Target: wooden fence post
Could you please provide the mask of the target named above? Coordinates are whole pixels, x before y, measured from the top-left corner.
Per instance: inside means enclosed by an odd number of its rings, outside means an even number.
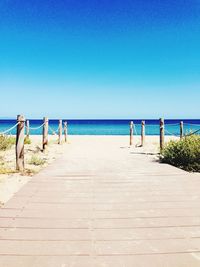
[[[180,124],[180,139],[184,138],[183,137],[183,121],[181,121]]]
[[[145,140],[145,121],[142,121],[141,126],[141,146],[144,146]]]
[[[161,118],[160,121],[160,153],[162,153],[164,146],[164,119]]]
[[[133,142],[133,121],[131,121],[130,124],[130,146],[132,146]]]
[[[67,143],[67,133],[68,135],[67,130],[67,122],[65,120],[64,125],[64,131],[65,143]]]
[[[62,142],[61,138],[62,140],[62,120],[59,120],[59,124],[58,137],[58,144],[61,144]]]
[[[44,123],[43,126],[43,143],[42,148],[43,146],[43,152],[48,144],[48,126],[49,122],[47,117],[44,117],[43,122]]]
[[[17,125],[16,142],[16,170],[19,171],[24,171],[24,133],[25,123],[25,119],[23,115],[18,115],[17,118],[18,125]]]
[[[30,125],[29,120],[26,120],[26,138],[29,139],[30,133]]]

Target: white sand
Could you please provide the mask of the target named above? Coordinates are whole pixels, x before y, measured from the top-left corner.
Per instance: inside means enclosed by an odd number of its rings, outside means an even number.
[[[49,145],[44,154],[41,150],[42,144],[42,136],[30,136],[31,141],[31,145],[25,145],[25,167],[26,169],[25,174],[16,173],[8,174],[0,174],[0,204],[3,204],[9,200],[13,195],[16,192],[25,184],[29,181],[34,174],[39,172],[42,169],[47,166],[63,153],[64,144],[59,146],[57,143],[57,137],[50,135],[49,138]],[[6,151],[0,151],[1,162],[5,165],[0,165],[7,170],[15,171],[15,145],[12,148]],[[37,166],[33,164],[29,164],[33,156],[44,161],[45,163]]]

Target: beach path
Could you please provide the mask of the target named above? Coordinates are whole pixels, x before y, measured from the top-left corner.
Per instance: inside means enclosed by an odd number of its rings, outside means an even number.
[[[127,137],[74,136],[70,138],[70,143],[65,146],[65,153],[51,165],[42,171],[23,187],[0,211],[0,267],[7,267],[152,267],[200,267],[200,175],[188,173],[168,165],[157,163],[155,155],[146,154],[145,149],[126,146],[128,142]]]

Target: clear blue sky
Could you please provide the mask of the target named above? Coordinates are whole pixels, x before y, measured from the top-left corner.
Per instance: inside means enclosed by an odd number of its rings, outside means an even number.
[[[0,49],[0,86],[1,94],[0,117],[15,117],[19,112],[28,117],[40,118],[45,115],[50,117],[83,118],[156,118],[162,116],[169,118],[200,118],[200,0],[86,0],[0,0],[0,32],[1,36]]]

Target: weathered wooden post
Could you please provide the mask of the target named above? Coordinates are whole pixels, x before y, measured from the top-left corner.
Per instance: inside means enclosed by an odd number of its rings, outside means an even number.
[[[164,146],[164,119],[161,118],[160,121],[160,153],[162,153]]]
[[[144,146],[145,140],[145,121],[142,121],[141,126],[141,146]]]
[[[17,125],[16,142],[16,170],[19,171],[24,171],[24,133],[25,123],[25,119],[23,115],[18,115],[17,118],[18,125]]]
[[[43,142],[42,148],[43,146],[43,152],[48,144],[48,126],[49,122],[47,117],[44,117],[43,122],[43,140],[42,144]]]
[[[67,143],[67,134],[68,136],[67,127],[67,122],[65,120],[64,125],[64,131],[65,143]]]
[[[29,120],[26,120],[26,138],[29,139],[30,133],[30,124]]]
[[[130,124],[130,146],[132,146],[133,142],[133,121],[131,121]]]
[[[62,120],[59,120],[59,124],[58,137],[58,144],[61,144],[62,142]]]
[[[181,121],[180,124],[180,139],[184,138],[183,137],[183,121]]]

